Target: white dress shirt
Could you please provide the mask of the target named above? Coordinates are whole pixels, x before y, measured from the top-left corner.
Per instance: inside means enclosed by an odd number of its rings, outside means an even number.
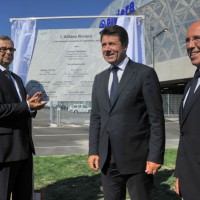
[[[183,108],[184,106],[189,93],[190,89],[191,88],[189,88],[184,99],[183,104]],[[200,84],[200,78],[198,78],[197,84],[195,88],[194,93],[195,93],[198,88]]]
[[[120,69],[117,71],[118,81],[119,83],[120,81],[126,66],[129,60],[129,59],[127,56],[122,62],[117,65],[117,67]],[[109,98],[110,96],[110,92],[113,79],[113,73],[110,73],[109,81],[108,88]],[[110,65],[110,69],[111,68],[114,66]]]

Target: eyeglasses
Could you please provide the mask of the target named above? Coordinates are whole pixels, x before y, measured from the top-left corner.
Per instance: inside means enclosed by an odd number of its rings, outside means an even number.
[[[185,39],[186,45],[188,45],[192,40],[195,44],[200,43],[200,35],[195,35],[197,36],[194,36],[190,38],[189,37]]]
[[[11,53],[15,53],[13,52],[17,50],[16,49],[12,47],[0,47],[0,52],[4,53],[7,52],[8,49]]]

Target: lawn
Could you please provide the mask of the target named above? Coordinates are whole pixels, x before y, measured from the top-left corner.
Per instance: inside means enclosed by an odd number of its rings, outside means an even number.
[[[98,200],[103,199],[103,196],[99,171],[95,172],[89,169],[87,162],[87,155],[68,155],[64,156],[52,156],[44,157],[36,156],[34,159],[34,169],[35,189],[42,191],[43,195],[43,200]],[[158,173],[155,176],[155,200],[178,200],[181,199],[177,197],[173,190],[174,179],[173,175],[177,149],[167,149],[165,156],[165,163]],[[127,197],[128,200],[128,194]]]

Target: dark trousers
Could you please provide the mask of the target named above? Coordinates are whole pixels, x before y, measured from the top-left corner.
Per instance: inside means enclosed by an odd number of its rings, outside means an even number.
[[[33,159],[31,154],[30,158],[22,161],[18,161],[14,162],[0,164],[0,200],[10,200],[11,192],[12,194],[12,200],[32,200],[33,198]]]
[[[148,175],[144,172],[145,173],[132,174],[124,175],[120,174],[116,167],[115,163],[110,163],[107,167],[102,170],[101,175],[104,197],[105,200],[125,200],[126,198],[126,186],[128,189],[131,200],[152,200],[153,198],[153,175]]]

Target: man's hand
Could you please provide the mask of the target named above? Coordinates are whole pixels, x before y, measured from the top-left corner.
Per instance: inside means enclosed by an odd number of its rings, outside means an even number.
[[[179,188],[179,179],[177,177],[174,185],[175,191],[177,195],[180,195]]]
[[[153,175],[157,173],[157,171],[161,168],[161,164],[154,163],[149,161],[148,160],[146,164],[146,168],[145,172],[148,174],[153,174]]]
[[[30,98],[27,94],[27,101],[29,105],[31,110],[39,110],[43,108],[47,102],[41,102],[42,96],[42,92],[37,92]]]
[[[92,170],[96,170],[95,171],[99,169],[99,156],[97,155],[92,155],[88,157],[88,162],[89,166]]]

